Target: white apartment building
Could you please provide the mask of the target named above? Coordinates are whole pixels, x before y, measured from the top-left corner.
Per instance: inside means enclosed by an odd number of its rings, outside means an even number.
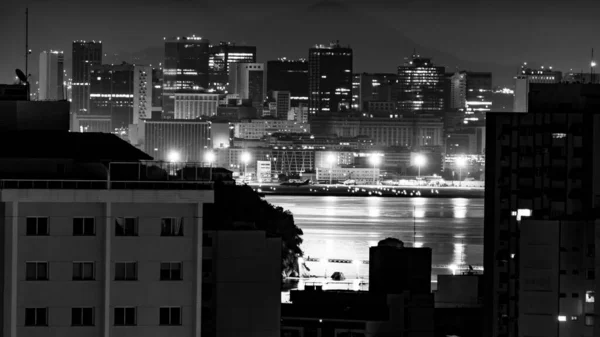
[[[202,93],[175,93],[175,102],[174,119],[196,119],[202,117],[216,116],[220,100],[218,94]]]
[[[332,168],[316,168],[316,179],[319,181],[323,180],[324,181],[330,180],[333,181],[342,182],[348,180],[355,180],[357,184],[370,184],[379,179],[380,172],[379,168],[346,168],[334,167]]]
[[[277,133],[310,133],[310,124],[306,123],[299,123],[295,121],[274,119],[257,119],[253,120],[243,121],[234,124],[234,137],[245,139],[261,139],[262,137]]]
[[[152,82],[152,66],[145,66],[135,65],[133,71],[134,71],[133,78],[134,83],[133,88],[133,124],[138,124],[140,119],[148,119],[152,118]]]

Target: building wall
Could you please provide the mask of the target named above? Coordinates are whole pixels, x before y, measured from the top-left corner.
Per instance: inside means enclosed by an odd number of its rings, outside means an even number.
[[[5,216],[0,219],[3,223],[4,240],[5,262],[11,268],[4,270],[3,280],[14,296],[12,301],[4,301],[4,336],[77,336],[83,333],[87,336],[168,336],[175,334],[182,336],[200,336],[200,325],[196,324],[202,315],[194,299],[201,290],[199,274],[202,268],[202,251],[197,248],[202,242],[202,204],[213,202],[213,191],[122,191],[110,190],[96,191],[74,190],[3,190],[0,195]],[[134,237],[115,237],[115,217],[129,216],[138,218],[139,235]],[[137,327],[114,327],[114,307],[130,306],[137,308]],[[26,261],[43,261],[49,263],[49,281],[25,281]],[[159,326],[158,309],[165,306],[182,307],[182,326]],[[183,262],[183,281],[159,281],[160,262]],[[25,327],[25,308],[48,308],[49,327]],[[28,216],[49,217],[49,236],[26,236],[26,220]],[[160,237],[162,217],[184,218],[184,235],[180,237]],[[93,327],[71,327],[71,308],[94,307],[94,319]],[[115,281],[115,263],[119,261],[134,261],[138,263],[137,281]],[[94,262],[95,276],[93,281],[73,281],[73,264],[76,260]],[[73,217],[79,216],[95,218],[95,231],[93,236],[73,236]]]
[[[133,124],[138,124],[140,119],[152,119],[152,113],[153,93],[154,89],[152,85],[154,82],[152,77],[154,72],[150,66],[139,66],[134,66],[133,85]]]
[[[317,180],[325,180],[344,181],[349,179],[354,180],[358,183],[371,183],[379,178],[380,172],[380,168],[341,168],[337,167],[331,168],[321,168],[317,167],[316,170],[317,176]]]
[[[102,45],[101,41],[74,41],[72,47],[72,97],[71,112],[82,113],[80,114],[90,113],[90,71],[91,67],[102,63]]]
[[[40,53],[39,62],[39,100],[60,100],[65,99],[63,80],[64,70],[64,57],[63,52],[55,51],[44,51]]]
[[[283,58],[283,59],[268,61],[266,65],[267,69],[267,91],[289,91],[291,96],[291,107],[298,107],[302,104],[307,105],[308,101],[308,62],[305,60],[290,60]]]
[[[251,100],[253,106],[262,109],[262,105],[266,97],[266,78],[265,74],[264,63],[237,63],[231,65],[229,76],[229,82],[230,86],[229,91],[230,93],[239,94],[242,100]]]
[[[266,119],[262,120],[253,120],[234,123],[234,134],[236,138],[249,139],[260,139],[265,136],[275,133],[310,133],[310,124],[298,123],[295,121],[271,119]]]
[[[350,109],[352,104],[353,52],[350,47],[342,47],[337,43],[331,43],[329,46],[319,45],[309,49],[309,101],[308,103],[310,115],[323,114],[327,115],[331,112],[336,112]]]
[[[174,119],[197,119],[203,117],[207,117],[216,116],[219,103],[219,95],[217,94],[196,93],[192,94],[177,93],[174,95],[175,99]]]
[[[137,146],[141,148],[156,160],[168,160],[169,154],[173,151],[177,151],[180,155],[182,162],[203,162],[204,154],[211,146],[209,122],[204,122],[183,120],[161,121],[154,121],[148,120],[138,125],[138,135]]]

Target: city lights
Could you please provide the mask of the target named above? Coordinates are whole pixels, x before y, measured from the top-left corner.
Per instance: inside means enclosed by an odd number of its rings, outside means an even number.
[[[179,152],[174,150],[172,150],[168,153],[167,158],[167,160],[172,163],[175,163],[180,162],[181,158],[181,156]]]
[[[418,168],[418,176],[420,177],[421,174],[420,173],[421,167],[425,165],[427,160],[425,156],[421,154],[419,154],[414,158],[414,162],[415,164]]]
[[[205,153],[205,161],[211,164],[211,166],[214,162],[216,158],[216,156],[214,152],[210,151]]]

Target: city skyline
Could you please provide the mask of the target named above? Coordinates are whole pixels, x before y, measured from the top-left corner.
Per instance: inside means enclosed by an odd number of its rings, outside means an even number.
[[[69,45],[74,39],[104,40],[106,55],[130,53],[161,47],[162,37],[196,33],[214,42],[225,40],[258,47],[259,63],[285,56],[291,58],[306,57],[309,48],[315,44],[338,40],[356,50],[356,72],[391,72],[407,58],[415,47],[422,56],[432,57],[434,62],[450,69],[460,68],[472,71],[493,71],[495,85],[508,85],[519,65],[525,61],[549,65],[564,71],[589,69],[590,50],[594,45],[593,32],[599,24],[590,20],[591,1],[575,1],[580,5],[549,2],[541,9],[530,4],[519,4],[519,11],[495,10],[497,6],[486,1],[460,1],[454,9],[442,3],[437,5],[438,11],[426,12],[424,3],[411,2],[401,8],[387,4],[387,12],[394,13],[403,20],[391,20],[392,15],[384,13],[383,1],[375,2],[355,1],[276,4],[266,2],[252,8],[236,1],[207,6],[176,2],[169,5],[170,14],[181,19],[175,24],[166,20],[164,24],[152,19],[164,15],[157,2],[144,3],[143,14],[150,20],[132,19],[128,15],[136,6],[134,1],[121,13],[111,13],[111,30],[104,29],[105,23],[97,22],[111,6],[111,1],[88,8],[96,15],[90,17],[81,11],[56,11],[56,8],[69,8],[69,0],[64,0],[49,9],[45,3],[30,2],[30,47],[33,53],[46,49],[59,49],[70,55]],[[10,0],[8,8],[15,8],[9,13],[3,13],[2,21],[11,28],[3,32],[3,40],[7,41],[7,52],[0,56],[0,76],[6,83],[14,78],[14,68],[24,68],[24,6]],[[571,13],[578,18],[578,26],[564,27],[560,18]],[[189,19],[193,14],[210,13],[201,22]],[[30,60],[30,74],[37,75],[37,66]],[[557,41],[548,37],[553,35],[565,37],[558,40],[562,48],[555,48]],[[46,35],[44,26],[54,25],[51,36]],[[562,35],[554,34],[557,28],[565,28]],[[503,5],[508,8],[516,2],[504,1]],[[505,34],[489,34],[493,28]],[[462,24],[460,19],[467,19],[473,24]],[[474,30],[471,25],[486,22]],[[314,23],[310,26],[302,22],[308,19]],[[132,26],[145,28],[131,31]],[[227,8],[240,8],[233,13]],[[149,25],[135,22],[154,22]],[[376,62],[371,55],[378,55]],[[60,26],[58,22],[70,22]],[[282,28],[273,31],[278,24]],[[68,27],[78,26],[76,31]],[[458,40],[455,36],[467,36]],[[490,17],[492,11],[497,18]]]

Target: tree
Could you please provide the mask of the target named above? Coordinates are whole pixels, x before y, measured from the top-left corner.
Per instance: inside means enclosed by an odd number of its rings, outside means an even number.
[[[296,275],[298,270],[297,259],[304,254],[301,248],[303,231],[295,225],[292,213],[280,207],[276,207],[260,197],[252,188],[246,185],[232,185],[216,183],[215,188],[215,204],[206,204],[204,210],[204,218],[205,228],[212,230],[243,230],[235,224],[246,223],[245,230],[264,230],[270,237],[282,237],[282,273],[287,276]]]

